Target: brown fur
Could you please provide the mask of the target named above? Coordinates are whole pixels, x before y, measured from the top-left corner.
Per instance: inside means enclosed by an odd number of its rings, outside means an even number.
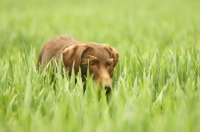
[[[74,68],[75,74],[77,74],[80,66],[83,81],[85,81],[87,73],[87,68],[89,67],[90,74],[94,76],[93,77],[94,82],[101,86],[104,86],[108,92],[110,91],[112,80],[111,76],[112,77],[114,70],[114,68],[118,62],[119,53],[113,48],[105,44],[100,44],[89,42],[80,42],[73,38],[69,36],[56,36],[46,42],[42,48],[38,58],[38,68],[41,64],[42,69],[43,68],[49,63],[52,58],[54,58],[58,61],[62,58],[63,59],[63,63],[67,71],[68,71],[70,75],[73,67],[73,62],[74,64]]]

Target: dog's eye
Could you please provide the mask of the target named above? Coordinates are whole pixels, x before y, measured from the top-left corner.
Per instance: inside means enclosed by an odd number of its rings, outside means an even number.
[[[91,66],[95,66],[96,64],[96,62],[92,61],[92,63],[91,61],[89,65]]]
[[[111,62],[107,62],[106,64],[108,67],[112,65],[114,63]]]

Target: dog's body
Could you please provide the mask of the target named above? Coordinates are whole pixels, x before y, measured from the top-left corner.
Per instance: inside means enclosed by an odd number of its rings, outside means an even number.
[[[39,68],[40,64],[43,69],[53,57],[54,58],[59,61],[62,57],[65,68],[70,75],[72,70],[73,67],[75,72],[76,75],[78,72],[80,66],[83,80],[87,79],[86,78],[87,72],[87,68],[89,67],[90,74],[94,76],[93,77],[94,82],[106,88],[107,92],[110,91],[112,80],[111,78],[114,71],[114,67],[115,67],[118,61],[119,54],[118,53],[115,49],[107,45],[103,44],[99,44],[91,42],[80,42],[73,38],[69,36],[58,36],[54,37],[44,44],[39,55],[38,62],[38,66]],[[74,63],[74,67],[73,66],[73,62]]]

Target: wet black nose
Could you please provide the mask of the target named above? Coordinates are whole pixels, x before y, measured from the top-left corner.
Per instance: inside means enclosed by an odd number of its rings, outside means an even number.
[[[109,85],[105,86],[105,90],[106,94],[109,94],[111,91],[111,87],[112,86]]]

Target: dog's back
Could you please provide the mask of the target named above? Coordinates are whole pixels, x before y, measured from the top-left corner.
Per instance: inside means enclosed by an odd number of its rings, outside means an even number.
[[[55,59],[59,60],[61,56],[63,49],[71,45],[79,43],[81,43],[74,38],[69,36],[56,36],[54,37],[45,43],[41,50],[38,58],[37,67],[39,67],[41,65],[43,69],[47,63],[53,58],[55,57]]]

